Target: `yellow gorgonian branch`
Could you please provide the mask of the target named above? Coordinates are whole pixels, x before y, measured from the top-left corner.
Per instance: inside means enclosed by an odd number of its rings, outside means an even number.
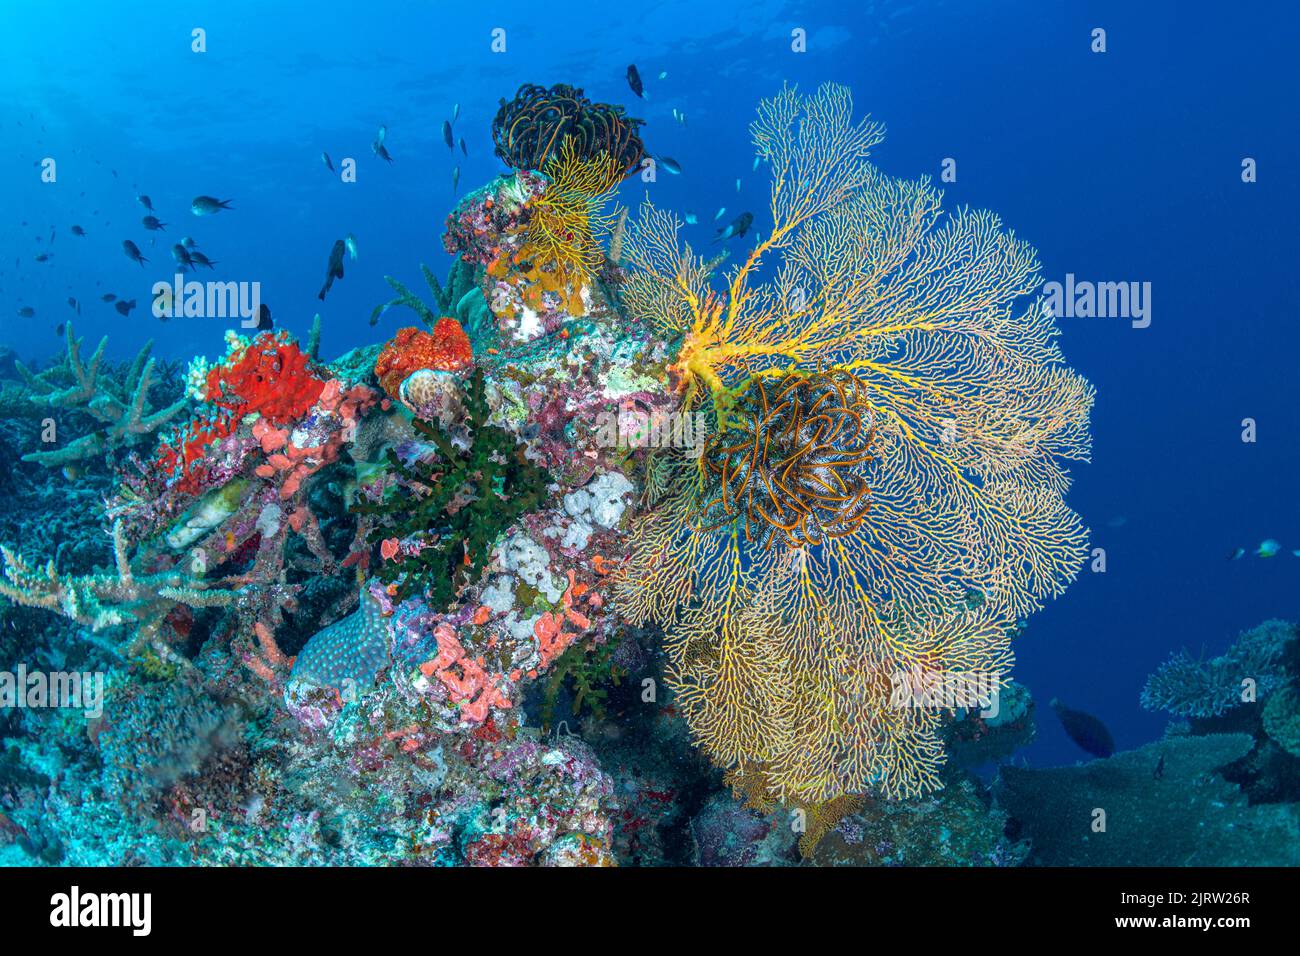
[[[543,171],[549,180],[545,190],[530,203],[528,227],[519,258],[532,261],[543,270],[564,276],[576,285],[590,280],[601,266],[603,255],[598,239],[610,231],[615,217],[604,210],[623,176],[618,161],[603,153],[590,157],[579,155],[575,150],[573,138],[566,138],[558,154],[549,161]]]
[[[685,405],[708,412],[716,430],[701,458],[659,456],[650,506],[633,531],[632,557],[618,584],[619,605],[631,620],[665,627],[672,685],[698,741],[720,764],[762,774],[771,791],[805,802],[873,789],[892,797],[920,793],[939,785],[941,711],[897,705],[899,674],[972,675],[1003,682],[1011,662],[1009,635],[1017,623],[1074,579],[1085,554],[1086,530],[1062,499],[1069,485],[1066,460],[1087,460],[1092,387],[1063,361],[1052,316],[1032,295],[1039,283],[1037,255],[988,212],[961,209],[946,215],[931,183],[887,177],[866,160],[884,134],[879,124],[853,120],[849,90],[828,84],[809,97],[789,88],[761,104],[750,133],[771,171],[771,227],[716,288],[706,263],[680,242],[677,218],[646,203],[626,231],[624,301],[630,311],[680,343],[669,371]]]

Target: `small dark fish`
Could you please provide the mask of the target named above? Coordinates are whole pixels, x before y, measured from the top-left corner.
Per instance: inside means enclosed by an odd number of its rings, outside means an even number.
[[[117,297],[114,293],[105,293],[101,298],[103,302],[107,303],[111,303],[115,301]]]
[[[137,196],[137,201],[151,213],[154,211],[150,197],[142,194]]]
[[[663,168],[673,175],[680,175],[683,169],[678,162],[671,157],[661,156],[658,159]]]
[[[36,313],[34,308],[29,306],[22,306],[17,311],[17,315],[21,317],[28,318],[34,317]]]
[[[84,230],[81,226],[74,224],[71,228],[71,232],[74,236],[83,237],[87,235]]]
[[[318,295],[319,299],[324,300],[335,279],[344,277],[344,257],[346,253],[346,242],[341,239],[335,241],[330,254],[327,269],[327,276],[324,284]]]
[[[56,336],[62,337],[65,332],[65,323],[60,322],[56,327],[55,332]]]
[[[160,222],[155,216],[150,215],[143,217],[142,222],[146,229],[152,231],[165,231],[165,223]]]
[[[644,97],[644,90],[642,81],[636,66],[631,63],[627,68],[626,74],[627,82],[634,93],[639,97]]]
[[[181,245],[187,250],[193,252],[196,248],[196,242],[191,237],[187,236],[181,239]]]
[[[453,137],[451,123],[445,119],[442,128],[444,142],[449,149],[454,149],[455,143]]]
[[[456,166],[453,170],[452,179],[454,192],[458,192],[458,187],[460,176],[460,167]]]
[[[218,263],[211,260],[203,253],[192,249],[187,249],[192,264],[197,266],[201,265],[212,269]]]
[[[194,267],[194,262],[188,250],[182,244],[178,243],[172,246],[171,252],[174,260],[182,272],[189,270]]]
[[[459,117],[460,113],[460,104],[455,102],[453,109],[451,120],[453,124],[456,122]]]
[[[731,238],[743,236],[751,226],[754,218],[752,213],[744,212],[725,228],[718,231],[713,241],[714,243]]]
[[[1157,764],[1153,772],[1153,778],[1159,780],[1163,778],[1165,765],[1165,756],[1162,754],[1159,759]]]
[[[48,261],[50,257],[50,253],[39,253],[34,257],[36,262],[44,262]]]
[[[143,257],[139,249],[133,241],[129,240],[124,240],[122,244],[124,252],[129,259],[139,263],[142,267],[148,260]]]
[[[1110,733],[1104,724],[1097,718],[1085,712],[1070,709],[1054,698],[1049,704],[1057,715],[1063,728],[1072,741],[1082,749],[1095,757],[1104,758],[1111,756],[1114,752],[1114,744]]]
[[[128,316],[131,311],[136,307],[136,300],[121,300],[116,303],[114,307],[117,312],[124,316]]]
[[[52,227],[48,242],[53,245],[56,237],[56,230]]]
[[[467,157],[467,150],[465,141],[462,136],[459,140],[459,145],[462,151],[463,156]]]
[[[191,202],[191,212],[197,216],[203,216],[215,214],[220,211],[232,209],[229,200],[219,200],[213,197],[200,195]]]
[[[266,304],[262,303],[259,306],[259,318],[257,326],[257,331],[266,331],[273,328],[273,323],[271,311]]]
[[[67,297],[67,303],[69,307],[79,312],[80,308],[77,301],[74,297]]]
[[[331,171],[335,171],[335,168],[328,153],[322,150],[321,157],[322,161],[326,168]]]
[[[372,146],[372,150],[376,156],[391,164],[394,161],[382,142],[376,141]]]

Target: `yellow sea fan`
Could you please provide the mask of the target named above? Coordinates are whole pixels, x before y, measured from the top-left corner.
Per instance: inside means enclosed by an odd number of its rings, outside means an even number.
[[[550,160],[543,171],[550,180],[542,193],[530,202],[530,216],[524,243],[517,257],[533,262],[539,269],[561,277],[573,287],[590,280],[600,267],[604,257],[598,239],[611,231],[616,217],[603,211],[623,177],[617,162],[604,153],[591,157],[580,156],[575,151],[573,138],[566,138],[559,153]]]
[[[1062,361],[1052,317],[1031,295],[1039,284],[1037,256],[987,212],[942,213],[939,192],[926,180],[907,182],[881,174],[865,159],[883,131],[870,121],[853,122],[849,91],[831,84],[806,97],[789,88],[762,104],[751,130],[756,150],[771,164],[771,228],[715,291],[707,264],[679,242],[676,217],[645,204],[623,240],[628,309],[680,342],[671,370],[685,406],[708,413],[724,448],[754,431],[728,424],[728,414],[745,414],[755,379],[852,375],[855,413],[871,421],[870,455],[840,456],[861,473],[835,477],[834,488],[869,488],[869,511],[851,515],[836,537],[745,534],[746,513],[730,523],[717,521],[718,480],[746,472],[664,454],[656,464],[657,498],[633,530],[632,557],[617,586],[618,604],[629,619],[665,626],[670,680],[698,742],[722,766],[755,766],[781,795],[808,802],[873,789],[890,796],[914,795],[939,786],[941,711],[898,704],[900,674],[974,675],[1002,683],[1011,664],[1009,636],[1016,623],[1072,581],[1085,556],[1086,530],[1062,500],[1069,483],[1063,460],[1087,458],[1092,388]],[[763,513],[805,513],[777,496]],[[801,493],[790,481],[780,493]]]

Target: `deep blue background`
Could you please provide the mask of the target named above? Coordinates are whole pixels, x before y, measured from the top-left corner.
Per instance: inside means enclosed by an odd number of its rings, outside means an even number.
[[[169,245],[188,233],[220,264],[216,277],[260,282],[279,323],[301,334],[320,310],[327,355],[388,336],[410,317],[392,311],[372,330],[366,317],[386,297],[385,272],[418,286],[418,262],[446,270],[439,234],[452,201],[451,167],[460,164],[462,193],[499,172],[488,132],[497,103],[524,82],[572,82],[647,119],[646,142],[685,168],[649,187],[657,203],[701,216],[693,238],[710,237],[715,208],[752,209],[764,228],[766,185],[752,169],[747,129],[756,101],[789,80],[809,88],[828,79],[852,86],[858,107],[890,128],[875,161],[897,176],[937,175],[944,157],[956,158],[959,180],[946,188],[948,203],[989,207],[1040,250],[1045,278],[1152,282],[1153,324],[1141,331],[1118,319],[1063,319],[1065,352],[1097,386],[1094,462],[1078,467],[1072,499],[1109,555],[1106,575],[1088,574],[1034,620],[1018,647],[1018,673],[1042,703],[1054,696],[1102,716],[1125,748],[1159,735],[1164,721],[1137,708],[1143,678],[1178,645],[1219,653],[1238,631],[1271,616],[1295,617],[1300,518],[1295,507],[1300,438],[1296,417],[1297,323],[1297,15],[1294,5],[1254,4],[1255,12],[1186,3],[718,3],[363,3],[151,2],[5,4],[0,20],[0,340],[32,358],[53,354],[69,294],[84,302],[78,330],[127,357],[149,336],[168,357],[220,353],[222,328],[210,319],[157,323],[146,310],[151,282],[171,276]],[[361,255],[323,305],[316,299],[331,241],[354,232]],[[1031,760],[1057,762],[1080,757],[1045,710]],[[145,237],[136,192],[148,193],[169,230],[156,248]],[[200,220],[188,214],[189,200],[200,192],[234,200],[235,211]],[[345,186],[321,166],[319,152],[358,159],[361,181]],[[442,146],[441,124],[458,101],[468,160]],[[1237,545],[1251,549],[1270,536],[1287,549],[1275,559],[1224,560]],[[144,303],[126,323],[98,298],[107,290]],[[651,99],[636,103],[623,78],[628,62],[637,62]],[[154,261],[143,271],[122,256],[121,239],[133,238]],[[368,145],[383,122],[395,165],[375,160]],[[41,184],[34,163],[49,155],[59,161],[58,185]],[[190,28],[207,28],[208,53],[190,52]],[[1108,53],[1090,53],[1090,30],[1107,29]],[[1259,183],[1241,183],[1240,162],[1258,159]],[[808,53],[790,52],[790,30],[807,29]],[[507,30],[507,53],[490,53],[491,28]],[[1239,439],[1242,418],[1258,420],[1258,443]],[[49,263],[36,264],[52,226],[59,231]],[[22,303],[38,309],[34,320],[14,318]],[[634,179],[624,196],[635,201],[646,188]]]

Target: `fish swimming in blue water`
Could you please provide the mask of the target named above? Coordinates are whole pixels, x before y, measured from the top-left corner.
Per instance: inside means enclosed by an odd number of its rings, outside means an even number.
[[[215,214],[220,211],[232,209],[229,200],[220,200],[213,197],[200,195],[191,202],[191,212],[197,216],[205,216]]]
[[[385,143],[387,131],[386,125],[381,125],[378,130],[375,141],[371,144],[372,152],[378,157],[391,164],[394,160],[386,148]]]
[[[343,264],[346,251],[346,244],[344,240],[340,239],[333,244],[327,266],[327,274],[325,282],[318,295],[318,299],[324,300],[335,279],[344,277],[344,268]]]
[[[743,236],[751,226],[754,218],[752,213],[744,212],[724,228],[719,231],[712,242],[724,241],[731,238]]]
[[[122,245],[124,252],[128,258],[135,262],[139,263],[142,267],[148,260],[142,256],[141,252],[134,242],[128,239],[123,241]]]
[[[1074,743],[1091,755],[1100,758],[1110,757],[1114,751],[1114,742],[1108,729],[1099,719],[1085,712],[1069,708],[1053,697],[1050,705],[1057,715],[1064,730]]]

